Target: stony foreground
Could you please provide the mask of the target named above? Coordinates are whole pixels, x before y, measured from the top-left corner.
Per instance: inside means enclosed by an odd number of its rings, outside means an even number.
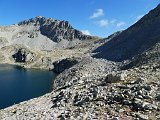
[[[153,67],[149,66],[144,66],[127,70],[119,70],[121,64],[108,61],[95,59],[91,58],[84,58],[81,62],[69,69],[64,71],[59,75],[57,77],[54,84],[54,88],[53,92],[32,100],[18,104],[0,111],[0,119],[5,120],[33,120],[37,119],[43,120],[56,119],[65,120],[63,119],[74,120],[93,119],[104,120],[108,119],[115,120],[130,120],[134,119],[147,120],[156,120],[160,119],[160,66],[156,63]]]

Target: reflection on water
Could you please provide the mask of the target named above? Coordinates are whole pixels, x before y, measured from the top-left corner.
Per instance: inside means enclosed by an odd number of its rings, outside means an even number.
[[[42,70],[26,69],[22,68],[18,66],[10,65],[0,65],[0,109],[7,107],[20,102],[43,95],[46,93],[50,92],[52,89],[53,81],[56,76],[55,72]]]

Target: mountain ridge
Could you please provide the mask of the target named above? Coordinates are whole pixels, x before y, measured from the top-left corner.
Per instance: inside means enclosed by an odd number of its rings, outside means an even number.
[[[2,47],[6,45],[21,44],[30,47],[32,50],[32,48],[40,50],[45,50],[64,49],[69,48],[81,43],[82,42],[86,40],[98,39],[97,37],[93,36],[86,35],[82,33],[82,32],[78,30],[73,28],[69,23],[68,21],[63,21],[57,20],[50,18],[46,18],[41,16],[37,16],[37,17],[22,21],[17,24],[12,25],[10,26],[6,26],[0,27],[0,36],[4,39],[0,41]]]
[[[92,37],[88,35],[84,35],[83,33],[78,30],[73,28],[69,23],[68,21],[62,21],[50,18],[46,18],[41,16],[37,16],[37,17],[29,19],[30,20],[25,20],[18,23],[19,27],[20,26],[30,25],[39,26],[39,29],[44,36],[46,36],[55,42],[57,42],[61,40],[62,39],[71,40],[76,39],[83,40],[88,39],[92,39]],[[59,37],[60,36],[62,37]]]
[[[159,36],[160,30],[160,5],[158,5],[155,9],[151,10],[148,14],[141,18],[138,22],[134,24],[130,27],[122,32],[118,35],[105,44],[96,49],[94,52],[95,52],[98,54],[94,56],[96,57],[99,58],[102,58],[114,61],[123,61],[129,59],[131,59],[137,55],[142,53],[153,46],[157,43],[160,42],[160,34]]]

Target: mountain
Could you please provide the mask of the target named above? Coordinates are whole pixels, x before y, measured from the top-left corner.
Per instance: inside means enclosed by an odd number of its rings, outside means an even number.
[[[37,16],[37,17],[27,20],[22,21],[17,24],[9,26],[6,26],[0,27],[0,46],[2,47],[7,45],[20,44],[27,46],[31,48],[35,48],[41,50],[52,50],[55,48],[61,48],[59,49],[65,48],[76,45],[84,40],[93,39],[94,37],[87,35],[85,35],[81,32],[73,28],[68,22],[69,21],[63,21],[55,20],[51,18],[46,18],[41,16]]]
[[[144,55],[148,50],[148,55],[151,55],[149,54],[150,52],[152,53],[152,57],[147,57],[148,59],[151,58],[153,59],[153,52],[152,50],[156,47],[154,46],[159,46],[160,40],[160,5],[159,5],[154,9],[152,10],[140,20],[136,23],[116,36],[112,39],[107,42],[103,45],[98,48],[93,52],[98,53],[94,56],[98,58],[103,58],[114,61],[118,61],[119,62],[125,60],[132,59],[139,55],[143,54]],[[157,51],[155,56],[157,57],[157,54],[160,58],[160,51]]]
[[[17,24],[20,26],[32,25],[38,27],[38,29],[41,33],[43,35],[49,38],[55,42],[58,42],[62,40],[63,39],[65,39],[71,41],[75,39],[83,40],[88,39],[92,39],[92,37],[87,35],[85,35],[81,32],[75,29],[70,25],[68,21],[63,21],[55,20],[51,18],[46,19],[48,18],[46,18],[41,16],[36,16],[38,17],[34,18],[20,22]]]
[[[93,42],[99,38],[87,35],[86,35],[79,31],[75,29],[66,21],[55,20],[51,18],[47,18],[40,16],[27,20],[25,20],[16,24],[8,26],[1,26],[0,29],[0,63],[15,64],[17,64],[27,68],[53,69],[53,62],[61,60],[61,59],[70,58],[73,56],[79,57],[84,56],[84,52],[85,53],[92,48],[92,43],[95,43]]]

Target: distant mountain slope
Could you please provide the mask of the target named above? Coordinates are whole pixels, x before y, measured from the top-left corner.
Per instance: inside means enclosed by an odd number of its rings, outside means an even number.
[[[83,41],[83,40],[94,39],[95,37],[83,34],[83,33],[73,28],[67,21],[63,21],[55,20],[51,18],[46,18],[39,16],[34,18],[20,22],[17,24],[9,26],[6,26],[0,27],[0,47],[17,44],[22,45],[41,50],[52,50],[56,48],[61,49],[68,48],[66,47],[74,46],[79,43]]]
[[[143,65],[148,65],[154,67],[152,68],[157,68],[159,67],[160,69],[160,42],[158,43],[152,47],[141,54],[140,54],[136,56],[127,64],[122,67],[122,69],[127,69],[135,67],[139,67]]]
[[[139,54],[141,54],[147,50],[153,48],[156,44],[160,42],[160,5],[159,5],[154,9],[152,10],[140,20],[136,23],[123,32],[106,43],[95,50],[94,52],[95,52],[99,53],[95,55],[95,57],[109,59],[107,60],[117,61],[121,61],[133,58]],[[160,51],[158,51],[158,54],[160,54]]]

